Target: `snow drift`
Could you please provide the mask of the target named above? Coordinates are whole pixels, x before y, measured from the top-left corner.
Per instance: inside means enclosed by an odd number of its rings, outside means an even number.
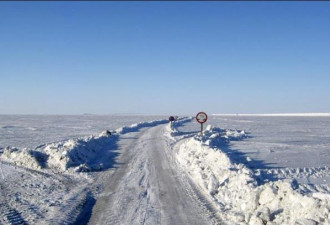
[[[246,137],[245,131],[235,130],[227,130],[208,126],[203,136],[197,135],[179,142],[177,154],[177,160],[184,170],[191,176],[192,180],[200,186],[217,204],[222,212],[223,220],[231,224],[267,225],[274,224],[298,224],[302,225],[319,224],[330,224],[329,214],[330,206],[329,202],[330,198],[330,194],[319,193],[315,193],[311,196],[303,195],[297,191],[298,185],[294,180],[284,180],[267,183],[263,185],[258,185],[253,172],[243,164],[233,164],[227,154],[221,150],[221,146],[228,145],[231,140],[235,140]],[[169,128],[173,137],[177,135],[177,130]]]
[[[116,142],[120,135],[130,132],[138,131],[140,128],[158,125],[159,124],[167,123],[167,120],[154,120],[156,121],[138,123],[128,126],[121,127],[114,131],[111,131],[111,136],[106,130],[97,136],[81,137],[83,138],[71,139],[60,142],[43,145],[33,150],[29,149],[19,149],[11,147],[6,147],[0,157],[3,160],[16,165],[25,167],[36,170],[44,169],[44,168],[57,170],[62,172],[70,169],[76,172],[99,170],[103,168],[103,163],[95,159],[104,156],[105,152],[113,149],[108,148]]]

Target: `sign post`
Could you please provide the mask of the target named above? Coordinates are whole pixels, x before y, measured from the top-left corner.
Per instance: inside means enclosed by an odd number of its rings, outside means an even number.
[[[170,116],[169,119],[171,128],[172,128],[172,124],[174,120],[175,122],[175,117],[174,116]]]
[[[197,122],[201,124],[201,134],[203,137],[203,122],[204,124],[207,120],[207,118],[208,118],[206,113],[204,112],[199,112],[198,114],[197,112],[196,118]]]

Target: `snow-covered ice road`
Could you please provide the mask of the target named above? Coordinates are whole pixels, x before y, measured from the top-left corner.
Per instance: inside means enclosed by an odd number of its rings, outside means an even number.
[[[104,131],[100,134],[41,145],[34,149],[2,148],[0,153],[0,224],[8,225],[17,224],[69,224],[76,225],[121,224],[251,224],[329,224],[329,210],[330,190],[327,180],[329,176],[329,166],[306,168],[302,165],[298,168],[262,168],[262,170],[252,170],[247,167],[254,163],[248,160],[244,163],[232,163],[231,157],[235,150],[231,148],[231,143],[244,142],[246,135],[244,130],[229,129],[207,126],[203,137],[199,136],[189,118],[181,118],[170,127],[167,120],[158,120],[137,123],[113,130],[113,136]],[[313,184],[314,180],[324,180],[325,184],[321,183]],[[308,181],[300,185],[298,179]]]
[[[180,169],[177,165],[173,155],[174,147],[173,141],[165,137],[164,134],[166,128],[163,124],[155,127],[142,129],[140,132],[125,133],[119,142],[121,156],[116,160],[119,165],[115,171],[104,171],[98,178],[97,183],[104,185],[104,190],[97,196],[96,203],[93,209],[89,224],[172,224],[216,224],[220,223],[211,201],[208,200]]]

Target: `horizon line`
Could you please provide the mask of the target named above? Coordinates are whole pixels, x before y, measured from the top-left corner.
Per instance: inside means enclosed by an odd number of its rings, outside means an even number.
[[[218,113],[214,113],[216,114],[210,114],[213,116],[321,116],[319,117],[323,116],[326,117],[330,116],[330,113],[228,113],[224,114]]]

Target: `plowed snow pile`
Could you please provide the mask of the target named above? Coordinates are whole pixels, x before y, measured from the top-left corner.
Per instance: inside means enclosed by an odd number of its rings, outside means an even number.
[[[329,212],[330,208],[330,195],[325,193],[314,193],[309,196],[303,195],[297,190],[298,184],[293,180],[281,180],[267,183],[259,186],[252,170],[241,164],[233,164],[227,154],[221,150],[221,146],[228,145],[230,140],[243,138],[247,137],[244,131],[234,130],[227,130],[208,126],[202,138],[199,134],[179,142],[177,157],[178,162],[197,184],[209,194],[214,201],[218,204],[223,216],[223,220],[230,224],[268,225],[275,224],[281,225],[286,224],[308,225],[319,224],[330,224]],[[177,130],[171,130],[173,136],[177,136]]]
[[[36,170],[47,169],[51,169],[63,172],[64,171],[72,171],[79,172],[84,171],[99,170],[103,168],[102,156],[121,134],[136,131],[141,128],[144,127],[154,126],[158,124],[167,123],[167,120],[154,120],[156,121],[138,123],[128,126],[121,127],[114,131],[109,131],[112,133],[105,131],[100,134],[101,135],[85,137],[44,145],[33,150],[29,149],[19,149],[12,147],[8,147],[4,149],[3,154],[0,155],[1,159],[10,163]]]

